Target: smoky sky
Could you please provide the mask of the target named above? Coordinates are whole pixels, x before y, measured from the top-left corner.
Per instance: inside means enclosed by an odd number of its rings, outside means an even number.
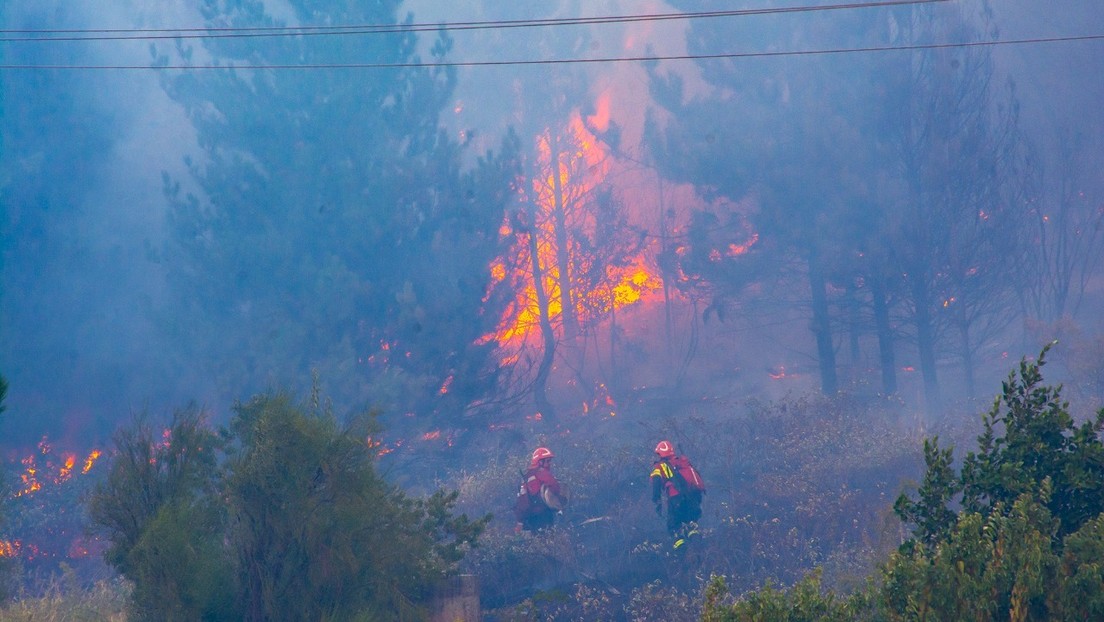
[[[0,370],[11,386],[0,430],[5,445],[23,445],[44,436],[63,437],[75,443],[100,443],[134,411],[164,412],[192,400],[224,412],[233,396],[195,362],[180,357],[164,336],[166,323],[187,323],[166,307],[166,200],[163,193],[165,175],[188,186],[187,159],[204,157],[182,107],[167,96],[157,71],[2,69],[0,160],[0,209],[4,210],[0,294]],[[1054,149],[1065,135],[1101,136],[1104,131],[1104,43],[1097,41],[996,46],[993,51],[1000,79],[1014,81],[1025,129],[1043,149]],[[686,54],[684,21],[564,28],[558,36],[535,36],[532,30],[454,32],[448,59],[486,61]],[[539,87],[546,68],[539,66],[458,67],[456,89],[441,119],[452,135],[473,138],[472,155],[495,146],[510,126],[518,129],[525,149],[550,112],[520,106],[522,90]],[[0,11],[5,36],[22,29],[194,28],[203,25],[199,3],[182,0],[114,2],[47,0],[31,3],[8,3]],[[661,2],[514,3],[418,0],[399,9],[417,23],[569,17],[674,11]],[[992,4],[1001,39],[1025,39],[1102,34],[1104,7],[1098,0],[1069,1],[1045,6],[1030,0],[1006,0]],[[0,64],[123,65],[151,63],[151,48],[177,61],[177,49],[168,41],[30,42],[0,42]],[[578,67],[589,83],[578,105],[588,110],[601,93],[612,92],[611,115],[629,137],[639,137],[648,101],[648,76],[640,63],[598,63]],[[760,31],[764,39],[787,40],[776,35],[789,29],[808,33],[830,15],[761,18],[740,32]],[[660,70],[684,75],[694,95],[698,69],[691,63],[667,61]],[[266,2],[271,14],[291,22],[295,13],[283,2]],[[831,47],[833,42],[811,36],[789,38],[797,46]],[[732,39],[730,52],[756,51],[751,36]],[[1094,307],[1079,317],[1091,333],[1102,329]],[[434,36],[424,33],[418,52],[427,59]],[[1013,357],[1036,346],[1020,342],[1007,345]],[[194,59],[204,59],[203,46],[194,42]],[[732,8],[729,3],[706,4],[701,8]],[[809,352],[779,356],[801,359]]]

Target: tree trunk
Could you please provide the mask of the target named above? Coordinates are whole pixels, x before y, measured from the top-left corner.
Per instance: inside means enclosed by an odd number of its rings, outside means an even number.
[[[570,274],[570,237],[567,230],[566,211],[563,194],[558,137],[551,136],[549,141],[553,184],[554,212],[553,217],[556,253],[563,333],[565,342],[570,344],[579,333],[579,329],[572,298],[572,292]]]
[[[891,395],[897,392],[894,340],[890,324],[884,284],[881,279],[870,279],[871,289],[876,330],[879,347],[879,357],[883,390],[886,395]]]
[[[547,398],[547,384],[555,354],[556,340],[550,317],[549,298],[544,288],[543,273],[540,263],[538,237],[538,230],[534,227],[529,234],[534,289],[537,300],[539,315],[539,321],[543,343],[543,353],[534,382],[534,399],[538,412],[545,416],[553,416],[553,409]]]
[[[917,335],[917,342],[924,385],[924,390],[926,409],[929,414],[937,414],[941,401],[937,377],[934,336],[927,285],[919,274],[912,274],[911,285],[914,309],[914,319]]]
[[[959,327],[961,356],[962,360],[967,397],[972,399],[975,395],[976,385],[973,351],[970,341],[969,323],[963,318],[958,323]]]
[[[838,382],[835,363],[835,355],[832,339],[827,298],[826,283],[817,258],[814,252],[809,258],[809,278],[812,295],[812,329],[816,340],[822,389],[823,394],[834,395],[838,390]]]

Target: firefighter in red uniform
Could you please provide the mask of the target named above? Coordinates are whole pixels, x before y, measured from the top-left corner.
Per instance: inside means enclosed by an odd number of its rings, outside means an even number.
[[[532,532],[552,526],[558,513],[562,511],[564,502],[560,484],[551,471],[551,463],[554,456],[553,452],[544,447],[539,447],[533,451],[529,468],[524,474],[515,505],[515,514],[517,521],[515,531],[519,532],[523,529]]]
[[[667,529],[674,539],[673,548],[678,551],[691,537],[699,535],[697,522],[701,515],[701,505],[704,487],[700,477],[685,456],[677,456],[673,446],[669,441],[663,440],[658,443],[655,449],[657,456],[650,473],[652,488],[652,499],[658,515],[663,516],[664,502],[666,500],[666,509]]]

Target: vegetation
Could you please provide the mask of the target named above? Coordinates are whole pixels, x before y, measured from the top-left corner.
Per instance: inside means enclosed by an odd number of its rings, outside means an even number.
[[[245,46],[228,39],[205,39],[204,52],[226,64],[332,63],[353,57],[394,65],[351,78],[338,71],[183,72],[165,79],[166,92],[187,112],[204,150],[184,179],[165,179],[165,192],[170,205],[169,284],[185,319],[171,338],[190,360],[205,362],[230,395],[260,392],[275,379],[285,386],[315,367],[328,384],[326,392],[343,404],[372,404],[386,411],[428,416],[390,420],[388,433],[422,432],[442,424],[427,415],[458,413],[493,390],[496,384],[494,346],[479,340],[495,326],[499,296],[489,296],[488,267],[501,250],[498,239],[516,170],[514,138],[505,137],[500,154],[470,154],[441,128],[441,118],[455,84],[455,68],[419,68],[416,33],[398,29],[368,37],[323,37],[313,42],[283,37],[258,39]],[[204,10],[210,27],[285,26],[289,23],[396,24],[401,3],[397,0],[360,4],[291,0],[285,18],[272,15],[270,6],[248,0],[208,4]],[[432,58],[439,62],[452,46],[444,33],[431,47]]]
[[[163,434],[141,419],[116,436],[117,453],[107,480],[95,490],[90,503],[92,523],[111,541],[106,560],[133,584],[133,613],[138,620],[330,620],[385,619],[416,613],[424,606],[430,586],[452,568],[479,536],[490,517],[473,520],[451,513],[457,494],[439,492],[426,499],[412,498],[385,482],[376,472],[372,416],[357,416],[344,426],[326,409],[298,404],[285,394],[263,395],[237,407],[229,428],[217,432],[208,426],[201,412],[191,409],[178,413]]]
[[[977,451],[968,453],[956,473],[952,448],[941,449],[935,439],[924,441],[926,472],[916,501],[903,494],[895,504],[896,513],[916,530],[876,573],[868,584],[844,597],[820,589],[815,574],[785,592],[768,585],[729,604],[723,579],[714,578],[704,601],[703,621],[862,620],[1083,620],[1104,617],[1104,573],[1100,565],[1104,547],[1104,452],[1099,433],[1104,425],[1104,409],[1092,420],[1076,426],[1056,387],[1042,385],[1041,371],[1049,345],[1034,363],[1024,360],[1003,385],[1003,392],[984,419]]]
[[[10,595],[14,561],[11,556],[7,554],[3,547],[3,537],[6,515],[6,507],[9,494],[6,483],[6,475],[0,464],[0,603],[5,602]],[[8,388],[7,380],[0,375],[0,425],[3,421],[2,414],[6,408],[4,404]]]
[[[773,578],[789,585],[814,566],[823,566],[826,587],[845,588],[860,582],[900,541],[899,525],[889,509],[900,481],[916,476],[923,465],[913,437],[902,431],[894,401],[810,396],[785,398],[774,403],[750,402],[737,407],[722,401],[697,407],[697,413],[641,412],[625,418],[584,417],[573,420],[570,432],[561,431],[541,441],[557,452],[557,474],[571,493],[571,502],[551,532],[515,537],[511,520],[493,521],[481,546],[462,561],[461,568],[480,577],[482,599],[488,620],[512,620],[522,612],[534,619],[682,620],[700,614],[703,584],[712,575],[723,575],[738,594]],[[701,545],[682,557],[671,554],[671,541],[651,506],[647,479],[656,437],[666,435],[700,468],[708,488],[703,508]],[[462,508],[509,507],[523,456],[511,462],[493,462],[456,478]]]
[[[71,573],[66,573],[59,577],[51,578],[43,588],[33,593],[19,593],[13,601],[5,606],[0,606],[0,620],[7,622],[67,622],[71,621],[124,622],[128,619],[127,612],[130,589],[125,580],[99,581],[88,587],[82,586]]]

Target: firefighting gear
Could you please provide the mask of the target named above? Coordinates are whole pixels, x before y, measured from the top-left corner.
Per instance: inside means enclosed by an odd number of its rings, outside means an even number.
[[[532,532],[554,525],[556,514],[561,513],[566,501],[559,482],[551,471],[550,460],[555,454],[545,447],[538,447],[533,453],[529,469],[523,474],[515,502],[514,510],[516,519],[521,529]]]
[[[686,526],[693,524],[696,529],[696,522],[701,516],[701,504],[704,488],[700,477],[685,456],[675,455],[673,446],[667,441],[661,441],[654,451],[659,457],[653,464],[650,476],[652,487],[652,501],[657,507],[657,514],[662,515],[662,505],[666,500],[666,520],[668,532],[677,540],[685,541],[686,535],[681,535],[691,531]]]
[[[533,451],[530,464],[530,468],[534,468],[543,460],[554,458],[554,453],[550,450],[544,447],[538,447]]]
[[[673,550],[679,552],[690,540],[700,536],[700,533],[695,522],[689,522],[675,535],[675,539],[672,545]]]
[[[657,445],[654,452],[662,458],[674,456],[675,452],[672,444],[666,440],[662,440]]]

